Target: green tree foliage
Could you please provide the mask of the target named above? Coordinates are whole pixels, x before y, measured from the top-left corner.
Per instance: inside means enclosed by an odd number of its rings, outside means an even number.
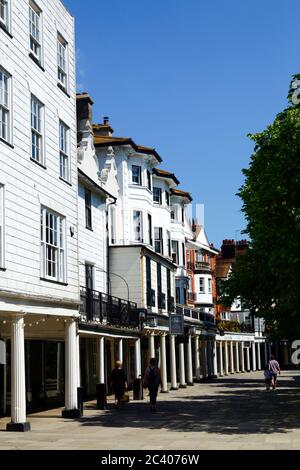
[[[273,334],[291,339],[300,337],[300,105],[292,102],[293,85],[291,85],[289,96],[291,103],[288,108],[279,114],[273,123],[263,132],[249,136],[256,143],[249,168],[243,170],[245,181],[238,194],[243,202],[242,210],[246,216],[247,226],[245,233],[249,234],[250,244],[248,252],[238,258],[232,276],[223,285],[222,302],[229,306],[236,296],[241,296],[244,304],[252,313],[265,318],[268,325],[272,327]],[[299,79],[299,75],[293,78]]]

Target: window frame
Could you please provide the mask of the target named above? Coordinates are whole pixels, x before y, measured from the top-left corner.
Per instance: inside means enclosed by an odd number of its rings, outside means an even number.
[[[154,227],[154,246],[155,252],[163,255],[164,254],[163,239],[163,228],[161,227]],[[157,250],[157,244],[159,243],[160,250]],[[157,236],[156,238],[157,232],[158,230],[159,239]]]
[[[212,294],[212,279],[210,278],[208,278],[208,294]]]
[[[41,206],[41,278],[45,280],[61,283],[67,283],[66,245],[66,217],[61,215],[45,206]],[[49,263],[55,266],[55,275],[50,275]],[[52,255],[55,254],[54,259],[48,258],[49,253],[48,248],[52,251]],[[56,220],[55,224],[50,225],[52,216],[52,220]],[[54,239],[51,243],[51,234]],[[55,235],[56,237],[56,244],[55,242]],[[47,220],[48,216],[50,220]],[[49,233],[47,230],[49,227]]]
[[[199,292],[200,294],[204,294],[206,293],[205,286],[205,277],[201,276],[200,278],[199,276]]]
[[[147,217],[148,227],[148,242],[150,246],[153,246],[153,224],[152,213],[151,215],[148,211]]]
[[[35,95],[31,94],[30,110],[31,140],[31,160],[45,167],[44,137],[44,109],[45,109],[44,105]],[[33,146],[40,151],[39,159],[33,156]],[[38,114],[33,114],[33,102],[38,106]],[[33,120],[36,118],[41,128],[36,128],[33,124]],[[40,144],[39,148],[36,144],[33,144],[33,134]]]
[[[159,187],[154,187],[154,185],[152,189],[153,191],[153,203],[159,205],[163,204],[162,203],[162,189]],[[158,191],[158,201],[155,200],[155,199],[157,196],[156,191]]]
[[[68,84],[69,78],[69,52],[68,43],[62,35],[58,32],[57,35],[57,76],[58,84],[67,92],[69,88]],[[59,53],[64,50],[64,57]],[[62,56],[62,61],[64,61],[64,67],[62,66],[61,59]],[[64,78],[64,80],[61,80],[60,75],[61,74]]]
[[[93,231],[93,225],[92,206],[92,194],[91,190],[85,187],[84,189],[85,199],[85,223],[86,229]]]
[[[150,171],[148,169],[147,172],[147,187],[149,191],[152,191],[152,176]]]
[[[136,243],[143,243],[144,238],[143,237],[143,211],[140,209],[133,209],[132,213],[132,217],[133,231],[132,229],[133,235],[133,241]],[[139,232],[139,238],[136,238],[136,234],[138,233],[136,230],[137,227],[138,229],[138,226],[135,226],[135,214],[139,213]]]
[[[30,0],[28,5],[29,9],[29,46],[30,54],[37,60],[40,65],[42,65],[42,59],[43,59],[42,55],[43,51],[43,32],[42,15],[42,11],[34,1]],[[32,44],[37,48],[37,53],[32,46]],[[32,21],[34,17],[36,21]],[[34,31],[35,28],[38,31]]]
[[[137,165],[132,165],[131,170],[131,183],[136,186],[142,186],[142,170],[141,166]],[[138,181],[136,182],[135,183],[134,178],[137,176],[135,175],[134,174],[134,169],[138,169],[138,176],[137,174]]]
[[[3,28],[8,32],[10,33],[11,25],[11,1],[9,0],[0,0],[0,23]],[[3,18],[1,15],[1,11],[3,10],[5,14],[5,15]],[[1,6],[2,4],[2,8]]]
[[[171,256],[174,264],[179,265],[179,244],[178,240],[171,240]],[[176,247],[176,249],[174,249],[174,244]],[[175,258],[174,256],[175,254]]]
[[[171,241],[171,233],[168,229],[167,231],[167,236],[168,250],[168,254],[169,258],[172,258],[172,254]]]
[[[12,139],[12,77],[5,69],[0,66],[0,73],[2,76],[2,83],[4,86],[0,88],[0,111],[1,115],[0,122],[0,136],[1,140],[11,145]],[[2,126],[6,126],[6,136],[4,136],[3,129],[5,128]],[[5,120],[2,116],[6,116]]]
[[[70,156],[70,128],[66,125],[64,121],[59,120],[59,174],[61,179],[66,182],[70,183],[71,179]],[[64,173],[62,163],[63,162],[66,173],[64,176]],[[65,144],[63,146],[62,143],[64,140]],[[64,138],[62,135],[62,130],[64,134]]]
[[[169,208],[170,206],[170,195],[169,191],[165,191],[165,194],[166,204]]]
[[[110,226],[109,234],[109,238],[111,246],[116,244],[116,207],[112,205],[110,205],[109,214],[109,228]]]

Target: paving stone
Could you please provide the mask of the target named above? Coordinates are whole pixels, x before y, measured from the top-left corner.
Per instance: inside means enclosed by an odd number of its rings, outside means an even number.
[[[114,410],[110,399],[108,411],[97,410],[94,402],[85,403],[87,408],[82,419],[74,421],[61,419],[61,408],[31,415],[27,419],[31,422],[32,432],[23,434],[0,432],[0,449],[52,450],[59,449],[133,450],[137,449],[150,450],[206,450],[300,449],[300,371],[284,371],[280,377],[278,390],[269,393],[264,390],[263,372],[238,374],[220,378],[212,382],[202,383],[167,394],[160,394],[158,398],[158,409],[156,413],[150,413],[148,398],[141,402],[132,401],[121,410]],[[4,431],[10,418],[2,418],[0,422],[0,431]]]

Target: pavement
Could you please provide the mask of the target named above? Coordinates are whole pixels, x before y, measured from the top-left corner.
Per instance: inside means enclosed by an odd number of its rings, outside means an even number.
[[[148,397],[139,402],[132,400],[119,410],[114,408],[110,399],[108,409],[104,411],[97,410],[94,401],[85,403],[84,417],[78,420],[66,420],[61,417],[61,408],[29,415],[32,431],[27,433],[7,433],[5,428],[9,418],[0,419],[0,450],[162,450],[289,450],[300,449],[300,371],[284,371],[279,378],[278,389],[266,391],[264,385],[263,372],[240,373],[202,383],[165,394],[159,394],[157,412],[150,412]]]

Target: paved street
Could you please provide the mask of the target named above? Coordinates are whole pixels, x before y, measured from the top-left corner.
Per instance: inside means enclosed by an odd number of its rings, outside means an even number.
[[[162,450],[211,449],[300,449],[300,371],[286,371],[279,377],[279,388],[275,391],[265,391],[262,372],[232,375],[209,383],[204,383],[166,394],[160,394],[158,411],[154,414],[149,411],[148,398],[142,402],[131,402],[122,410],[113,409],[110,403],[108,411],[96,411],[94,402],[87,403],[83,419],[76,421],[67,421],[60,418],[60,408],[43,413],[34,414],[29,417],[32,427],[32,432],[24,434],[8,433],[4,431],[7,419],[0,419],[0,449],[23,449],[27,450],[40,449],[111,449],[115,450],[146,449]]]

